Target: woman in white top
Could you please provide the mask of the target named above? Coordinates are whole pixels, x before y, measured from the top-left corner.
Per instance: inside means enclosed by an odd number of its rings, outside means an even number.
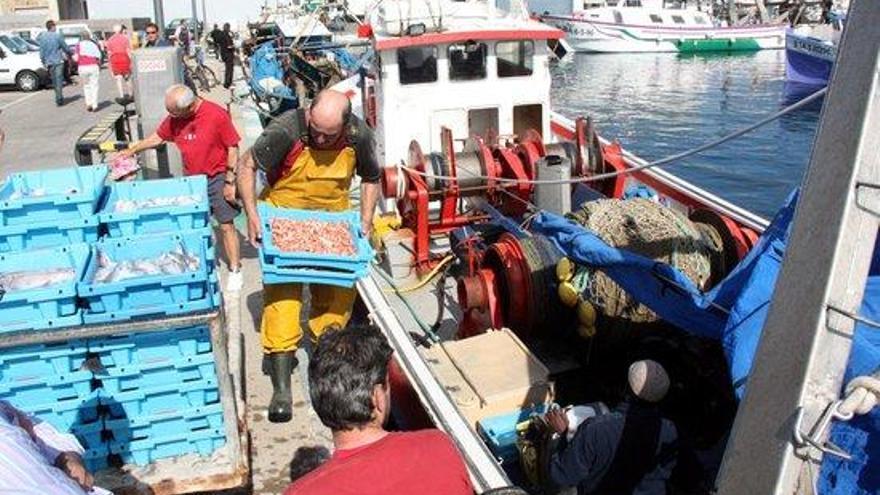
[[[80,36],[80,40],[75,47],[75,56],[78,66],[78,70],[83,86],[83,92],[87,111],[92,112],[98,110],[98,99],[100,72],[100,64],[102,56],[100,48],[96,42],[91,39],[90,35],[87,31],[83,31]]]

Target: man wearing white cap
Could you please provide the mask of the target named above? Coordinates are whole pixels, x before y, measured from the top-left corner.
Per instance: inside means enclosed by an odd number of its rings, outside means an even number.
[[[665,396],[669,388],[670,380],[664,368],[653,360],[636,361],[629,367],[628,378],[630,392],[625,400],[609,413],[589,418],[579,426],[571,440],[567,440],[568,420],[562,409],[551,410],[546,417],[550,426],[560,437],[557,447],[550,459],[549,474],[553,482],[560,486],[576,486],[578,495],[599,494],[628,495],[662,495],[666,493],[666,484],[674,468],[677,454],[677,430],[672,422],[662,417],[657,405]]]

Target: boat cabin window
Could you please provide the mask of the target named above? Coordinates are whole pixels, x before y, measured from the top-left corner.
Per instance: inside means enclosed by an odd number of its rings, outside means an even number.
[[[530,129],[534,129],[541,133],[543,121],[543,110],[541,104],[527,104],[514,106],[513,111],[513,133],[520,136]]]
[[[495,50],[497,61],[497,74],[499,78],[523,76],[528,76],[532,74],[533,70],[534,41],[506,41],[496,43]]]
[[[629,7],[642,7],[642,3],[641,0],[625,0],[624,6]]]
[[[614,19],[616,24],[622,24],[623,22],[622,15],[619,11],[615,10],[613,13]]]
[[[450,44],[448,48],[449,72],[449,80],[472,80],[486,78],[487,45],[484,43],[478,43],[471,41],[463,43],[458,43]]]
[[[486,108],[484,109],[472,109],[468,111],[468,130],[470,136],[476,135],[485,138],[489,136],[491,132],[497,133],[499,126],[499,113],[498,108]]]
[[[417,46],[398,49],[397,53],[400,84],[405,85],[412,84],[433,82],[437,81],[437,59],[438,51],[435,46]]]
[[[663,23],[663,20],[659,15],[655,14],[651,14],[650,16],[650,20],[654,23]]]
[[[694,22],[695,20],[696,24],[705,24],[707,23],[705,18],[703,16],[697,15],[694,18]]]
[[[674,15],[672,17],[673,22],[677,24],[684,24],[685,22],[682,16]]]

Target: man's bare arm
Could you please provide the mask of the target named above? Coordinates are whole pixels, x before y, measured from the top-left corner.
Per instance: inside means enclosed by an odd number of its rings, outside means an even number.
[[[259,215],[256,206],[256,164],[253,157],[251,148],[243,153],[238,161],[236,168],[237,172],[237,181],[239,197],[241,198],[244,210],[248,219],[248,239],[255,247],[259,245],[261,232]]]
[[[362,182],[360,187],[361,199],[360,207],[361,221],[361,228],[363,233],[367,236],[371,235],[372,227],[372,222],[374,213],[379,196],[379,184]]]

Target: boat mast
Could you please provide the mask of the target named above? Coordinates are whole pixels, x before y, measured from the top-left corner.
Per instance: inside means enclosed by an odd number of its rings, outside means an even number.
[[[838,399],[849,354],[855,322],[849,315],[858,313],[877,236],[880,211],[880,89],[878,85],[880,42],[880,1],[853,0],[843,36],[791,232],[791,236],[745,394],[734,425],[718,480],[718,494],[775,494],[810,493],[823,455],[819,449],[794,445],[796,424],[804,437],[815,434],[822,443],[828,433],[814,430],[831,403]]]

